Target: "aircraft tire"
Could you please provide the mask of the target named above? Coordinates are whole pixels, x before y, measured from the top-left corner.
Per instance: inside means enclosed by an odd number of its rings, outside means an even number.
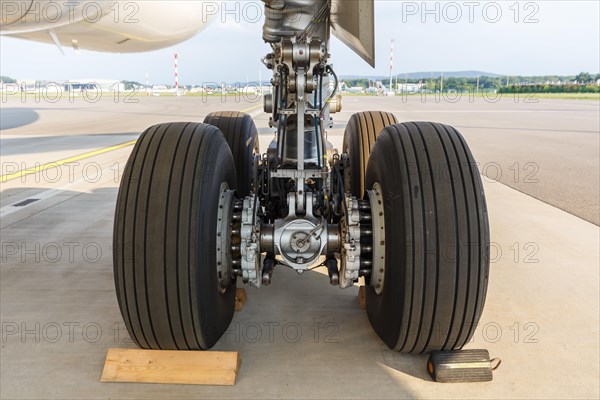
[[[237,174],[237,193],[240,198],[250,195],[254,177],[253,171],[254,155],[260,154],[260,149],[258,131],[252,118],[247,114],[239,112],[215,112],[210,114],[205,118],[204,123],[213,125],[220,129],[224,136],[230,148],[235,162]]]
[[[131,338],[141,347],[147,349],[202,350],[211,348],[227,329],[233,317],[235,302],[235,282],[221,295],[218,285],[216,262],[216,234],[220,189],[223,182],[235,189],[236,173],[233,158],[224,137],[218,129],[212,125],[193,123],[172,123],[153,126],[143,133],[135,146],[125,169],[118,196],[115,219],[113,246],[114,276],[119,307]]]
[[[366,285],[366,305],[369,321],[378,335],[390,348],[400,352],[415,353],[462,348],[472,337],[482,312],[487,291],[489,268],[489,233],[487,209],[481,178],[470,150],[459,132],[450,126],[426,122],[410,122],[389,126],[382,131],[374,146],[368,165],[365,182],[367,189],[378,183],[383,196],[385,229],[385,273],[382,293],[378,295],[373,287]]]
[[[364,179],[370,154],[378,136],[385,127],[394,124],[398,122],[395,116],[391,113],[374,111],[367,111],[353,114],[348,123],[345,130],[343,144],[343,153],[348,154],[349,160],[349,172],[345,177],[345,190],[361,200],[365,192]]]

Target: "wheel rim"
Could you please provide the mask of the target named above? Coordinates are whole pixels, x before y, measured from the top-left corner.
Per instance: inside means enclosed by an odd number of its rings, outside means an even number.
[[[370,283],[377,295],[381,295],[384,289],[385,275],[385,224],[384,201],[380,184],[376,182],[373,185],[372,189],[367,192],[371,207],[372,223],[373,256],[372,263],[373,261]]]
[[[217,274],[217,282],[220,294],[224,294],[231,285],[233,279],[232,268],[232,242],[231,238],[233,207],[235,191],[229,189],[228,183],[221,183],[220,194],[218,210],[216,248],[217,260],[216,264]]]

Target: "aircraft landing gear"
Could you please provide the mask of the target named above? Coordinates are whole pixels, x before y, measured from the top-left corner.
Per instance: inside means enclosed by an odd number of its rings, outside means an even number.
[[[427,122],[398,123],[392,113],[366,112],[353,115],[345,131],[343,151],[340,155],[327,140],[326,130],[333,125],[330,115],[341,110],[338,77],[329,61],[328,44],[332,24],[330,0],[294,2],[265,0],[267,11],[263,37],[273,49],[262,61],[273,72],[272,93],[264,96],[264,106],[276,135],[265,154],[260,155],[256,127],[249,116],[234,112],[212,113],[203,124],[181,123],[158,125],[147,130],[135,146],[120,188],[115,221],[114,252],[115,279],[119,305],[130,335],[141,347],[156,349],[207,349],[214,345],[232,321],[237,279],[257,287],[270,284],[277,264],[288,266],[300,274],[320,265],[326,266],[331,284],[349,289],[363,276],[366,284],[366,306],[369,320],[378,336],[393,350],[415,353],[461,348],[471,337],[483,310],[489,270],[489,238],[486,203],[481,180],[472,156],[462,136],[453,127]],[[353,15],[369,15],[362,2],[339,2],[338,7],[359,7]]]

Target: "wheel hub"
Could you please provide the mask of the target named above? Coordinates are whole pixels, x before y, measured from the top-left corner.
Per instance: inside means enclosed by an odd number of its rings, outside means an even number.
[[[234,222],[232,216],[234,212],[234,191],[229,189],[227,183],[222,183],[220,190],[217,223],[216,254],[217,264],[217,277],[219,289],[221,293],[225,292],[235,278],[233,271],[233,264],[232,245],[233,239],[232,234]]]
[[[260,205],[258,199],[254,196],[249,196],[244,199],[243,206],[241,214],[240,241],[241,269],[244,282],[248,282],[256,287],[260,287],[261,283],[261,269],[260,230],[261,221],[258,215]]]
[[[339,285],[343,288],[347,288],[353,285],[361,275],[365,278],[366,283],[374,287],[377,294],[382,294],[385,270],[385,220],[383,198],[380,186],[376,183],[371,191],[367,191],[368,200],[358,200],[353,197],[347,198],[345,212],[341,220],[342,238],[342,247],[340,277]]]
[[[382,191],[379,183],[374,183],[372,190],[367,191],[371,212],[372,252],[372,258],[371,275],[368,283],[374,288],[375,292],[379,295],[383,292],[385,273],[385,218]]]

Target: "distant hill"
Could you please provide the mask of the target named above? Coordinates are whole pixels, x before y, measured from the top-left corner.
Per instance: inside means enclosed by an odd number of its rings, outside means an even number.
[[[14,78],[6,76],[0,76],[0,81],[4,82],[5,83],[10,83],[10,84],[18,82]]]
[[[402,73],[398,73],[398,77],[406,78],[406,76],[410,79],[428,79],[432,77],[439,77],[443,73],[444,77],[467,78],[475,78],[479,76],[496,77],[501,77],[502,75],[487,72],[479,71],[432,71],[430,72],[420,72]],[[389,80],[389,76],[369,76],[347,75],[339,77],[342,79],[359,79],[382,80],[386,79]]]

